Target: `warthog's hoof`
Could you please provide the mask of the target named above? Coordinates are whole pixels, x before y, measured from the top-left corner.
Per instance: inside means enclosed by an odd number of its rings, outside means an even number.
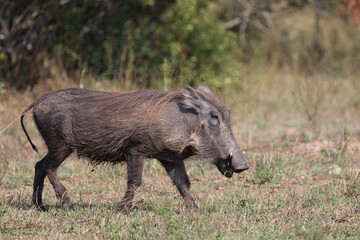
[[[33,205],[33,207],[37,210],[41,212],[43,212],[47,211],[47,210],[44,205]]]
[[[70,203],[66,202],[67,203],[62,203],[61,207],[66,210],[68,210],[70,207]]]
[[[129,214],[131,211],[133,207],[132,208],[132,203],[128,204],[120,204],[118,207],[118,211],[124,214]]]

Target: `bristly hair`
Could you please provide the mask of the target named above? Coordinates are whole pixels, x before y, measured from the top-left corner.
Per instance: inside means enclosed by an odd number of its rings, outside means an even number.
[[[145,109],[145,113],[144,118],[145,121],[151,121],[151,119],[155,114],[157,112],[162,110],[169,103],[175,101],[181,101],[184,97],[184,89],[171,91],[151,90],[142,90],[133,92],[125,93],[118,93],[114,92],[106,95],[100,95],[95,98],[103,102],[103,109],[106,111],[111,111],[112,114],[116,114],[123,113],[129,111],[143,103],[147,102]],[[214,96],[210,94],[200,91],[196,92],[207,102],[212,104],[217,107],[222,114],[225,115],[226,109],[218,104],[218,103]]]

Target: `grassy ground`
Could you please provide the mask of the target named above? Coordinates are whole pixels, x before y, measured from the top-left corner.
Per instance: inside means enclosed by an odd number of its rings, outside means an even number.
[[[106,239],[110,238],[151,239],[347,239],[360,239],[360,144],[358,83],[353,79],[330,79],[326,76],[305,77],[269,72],[241,78],[241,90],[227,90],[227,95],[220,95],[220,99],[232,110],[232,123],[235,136],[241,148],[246,150],[250,169],[229,179],[222,176],[214,166],[204,162],[190,161],[186,164],[192,184],[192,191],[200,208],[200,212],[186,212],[181,198],[163,169],[155,160],[148,160],[144,172],[144,181],[135,198],[135,209],[128,215],[119,214],[116,207],[126,188],[126,165],[94,167],[72,156],[59,168],[59,177],[67,188],[71,198],[70,210],[63,210],[56,200],[49,181],[45,180],[44,201],[50,211],[42,213],[30,208],[34,165],[47,152],[30,116],[26,118],[25,123],[35,144],[40,147],[40,155],[33,152],[22,131],[18,121],[0,135],[0,239]],[[26,106],[42,93],[59,88],[73,86],[71,82],[59,83],[55,86],[38,87],[24,94],[4,94],[0,100],[0,130],[18,116]],[[110,89],[106,84],[99,86],[84,82],[87,87]]]

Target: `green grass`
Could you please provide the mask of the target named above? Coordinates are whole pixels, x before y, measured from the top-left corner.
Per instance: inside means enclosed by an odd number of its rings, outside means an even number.
[[[326,165],[307,166],[305,159],[288,156],[270,159],[265,156],[250,156],[251,170],[228,180],[221,176],[215,168],[209,164],[190,161],[187,165],[192,182],[192,191],[200,207],[200,212],[186,212],[183,201],[159,164],[154,160],[149,160],[144,171],[144,183],[135,197],[135,209],[128,216],[118,212],[116,207],[125,190],[126,176],[126,165],[96,167],[93,173],[92,167],[80,160],[70,159],[59,169],[59,175],[69,192],[73,202],[68,210],[63,210],[57,202],[48,181],[45,182],[44,200],[50,211],[42,213],[32,209],[30,205],[32,189],[31,183],[36,156],[28,160],[14,160],[10,163],[9,168],[2,180],[0,200],[0,237],[5,239],[18,238],[74,238],[91,239],[95,237],[105,239],[112,238],[149,239],[244,239],[358,239],[360,235],[360,219],[359,215],[360,205],[360,178],[350,174],[330,175],[325,171]]]

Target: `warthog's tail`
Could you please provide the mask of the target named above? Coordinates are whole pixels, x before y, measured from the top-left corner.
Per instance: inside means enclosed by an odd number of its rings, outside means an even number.
[[[30,143],[34,151],[38,152],[38,150],[36,146],[34,145],[29,136],[27,132],[23,123],[23,119],[26,113],[30,110],[35,106],[35,102],[34,102],[25,109],[21,116],[21,120],[20,120],[22,128],[26,135],[28,140]]]

